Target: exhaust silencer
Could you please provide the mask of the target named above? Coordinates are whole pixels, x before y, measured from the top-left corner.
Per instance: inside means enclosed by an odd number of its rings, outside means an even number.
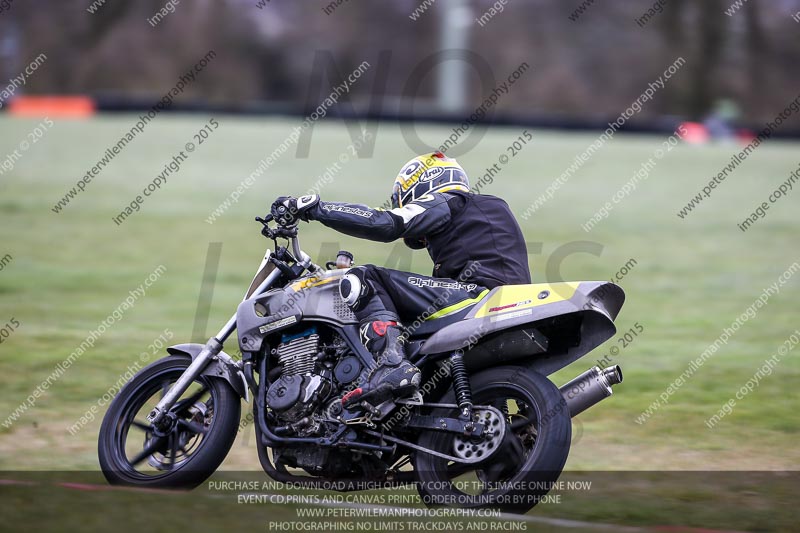
[[[621,383],[623,379],[622,370],[617,364],[602,370],[596,366],[590,369],[564,385],[559,389],[567,405],[572,418],[606,398],[612,395],[612,386]]]

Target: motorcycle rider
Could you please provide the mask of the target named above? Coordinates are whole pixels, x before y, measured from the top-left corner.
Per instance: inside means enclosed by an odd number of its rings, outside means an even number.
[[[415,157],[404,165],[395,180],[391,200],[392,210],[374,209],[364,205],[336,202],[324,202],[315,194],[297,198],[281,196],[272,204],[272,213],[278,223],[285,225],[314,220],[347,235],[382,242],[390,242],[400,238],[412,249],[426,248],[434,263],[433,278],[367,264],[349,269],[340,282],[340,294],[360,322],[361,341],[378,361],[363,384],[342,399],[345,408],[366,402],[374,408],[389,399],[411,396],[419,389],[420,371],[405,358],[403,322],[442,317],[459,311],[483,297],[492,288],[502,285],[531,283],[526,244],[520,228],[507,203],[498,197],[471,192],[467,174],[457,161],[438,151]]]

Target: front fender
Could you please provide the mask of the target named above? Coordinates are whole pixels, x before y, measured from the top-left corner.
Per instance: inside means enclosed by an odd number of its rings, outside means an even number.
[[[222,350],[206,367],[200,374],[222,379],[229,383],[235,392],[247,401],[249,401],[249,391],[242,371],[231,357]],[[203,349],[205,345],[194,343],[186,343],[168,347],[167,351],[169,355],[188,355],[194,360]]]

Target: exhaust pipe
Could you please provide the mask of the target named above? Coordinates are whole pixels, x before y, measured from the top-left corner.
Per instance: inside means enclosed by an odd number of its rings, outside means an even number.
[[[596,366],[590,369],[564,385],[559,390],[565,400],[572,418],[606,398],[612,395],[612,386],[621,383],[623,379],[622,370],[617,364],[602,370]]]

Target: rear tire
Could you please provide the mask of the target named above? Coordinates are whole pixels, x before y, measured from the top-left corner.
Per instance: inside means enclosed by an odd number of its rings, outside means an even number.
[[[509,414],[506,418],[506,434],[503,442],[487,461],[470,466],[464,466],[418,451],[414,457],[414,466],[419,483],[418,492],[426,505],[471,508],[491,508],[507,512],[524,513],[534,507],[559,477],[569,454],[571,435],[571,418],[565,401],[557,387],[543,375],[523,367],[507,367],[488,369],[470,377],[474,405],[491,405]],[[424,431],[417,444],[453,457],[455,445],[461,445],[454,435],[436,431]],[[458,416],[458,410],[440,409],[434,411],[434,416]],[[459,490],[458,483],[481,489],[480,492]],[[450,391],[440,402],[455,403],[454,393]],[[477,481],[455,480],[462,475],[477,476]]]
[[[158,399],[158,393],[177,380],[192,361],[189,356],[177,355],[159,360],[141,370],[120,391],[111,404],[103,420],[98,438],[98,455],[101,468],[109,484],[120,485],[185,489],[194,488],[208,478],[222,463],[236,438],[241,409],[240,397],[225,380],[199,375],[172,409],[177,419],[175,427],[165,436],[159,436],[144,418]]]

